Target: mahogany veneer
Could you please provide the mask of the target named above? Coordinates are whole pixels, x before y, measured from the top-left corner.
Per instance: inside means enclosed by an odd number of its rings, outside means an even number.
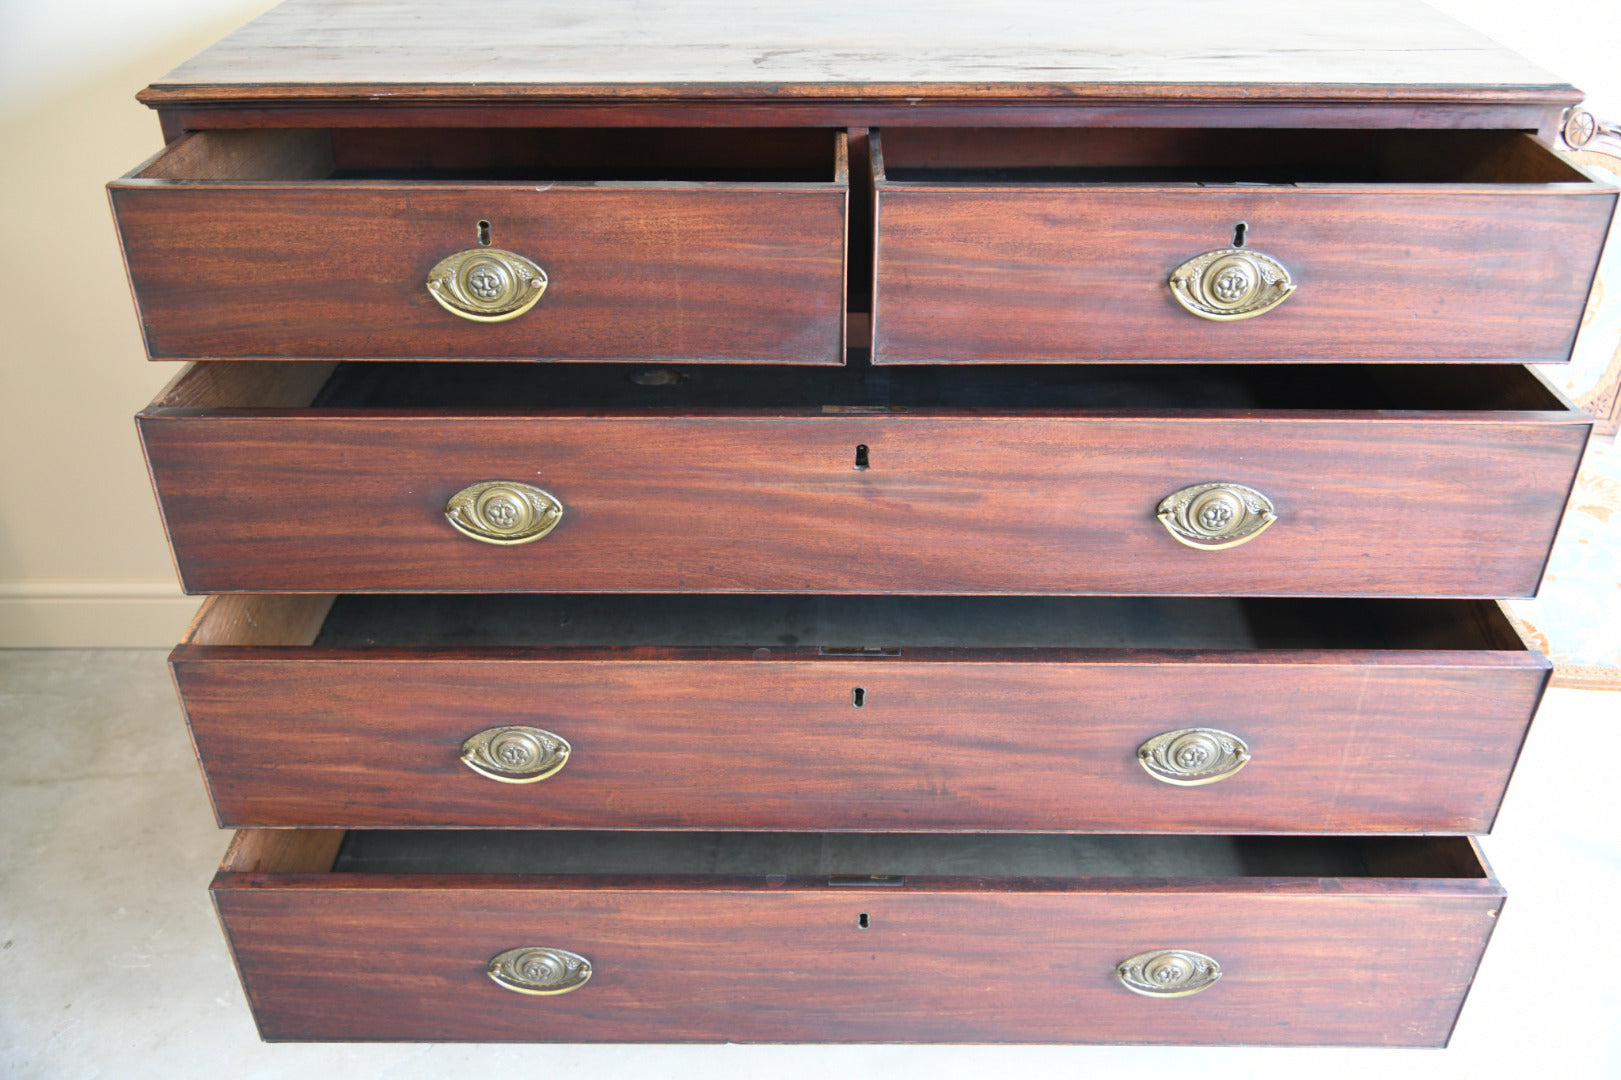
[[[998,838],[989,857],[969,837],[891,838],[879,847],[717,839],[717,843],[655,837],[634,846],[583,838],[485,840],[477,834],[448,834],[445,843],[406,836],[333,867],[336,834],[318,834],[304,851],[267,856],[259,848],[274,833],[240,832],[211,889],[263,1036],[268,1039],[555,1041],[1106,1042],[1439,1045],[1445,1042],[1503,902],[1503,892],[1469,840],[1365,841],[1346,850],[1320,840],[1282,849],[1224,838],[1155,845],[1150,838]],[[501,989],[484,972],[490,956],[526,944],[569,949],[593,963],[591,980],[568,994],[536,998]],[[1222,963],[1222,979],[1191,997],[1152,1001],[1120,986],[1114,965],[1147,949],[1195,948]],[[829,877],[827,868],[852,875],[891,874],[890,882],[861,889]]]

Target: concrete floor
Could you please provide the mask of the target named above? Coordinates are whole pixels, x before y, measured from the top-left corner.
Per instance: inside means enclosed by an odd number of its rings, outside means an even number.
[[[9,1078],[326,1078],[593,1077],[713,1078],[770,1075],[774,1080],[863,1074],[948,1080],[959,1077],[1122,1075],[1241,1077],[1551,1077],[1621,1077],[1621,933],[1621,849],[1612,795],[1621,754],[1621,694],[1550,691],[1487,850],[1511,897],[1448,1051],[1383,1051],[1028,1047],[798,1047],[261,1045],[204,890],[227,840],[215,829],[160,651],[0,651],[0,1074]]]

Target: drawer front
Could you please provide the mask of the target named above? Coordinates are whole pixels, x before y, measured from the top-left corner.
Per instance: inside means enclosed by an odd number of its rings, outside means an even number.
[[[227,826],[419,826],[609,828],[1359,833],[1489,831],[1545,677],[1545,662],[1523,652],[1397,653],[1281,651],[1256,657],[1095,650],[1090,657],[1036,649],[1022,662],[962,658],[989,650],[904,650],[901,658],[839,658],[804,649],[685,650],[685,659],[636,659],[636,650],[596,650],[577,660],[556,649],[458,650],[329,648],[273,650],[182,646],[173,657],[174,672],[218,817]],[[1250,758],[1235,774],[1193,787],[1158,780],[1139,762],[1139,748],[1163,732],[1210,727],[1239,736]],[[499,782],[462,763],[465,740],[512,724],[536,727],[567,740],[568,762],[554,774],[530,783]]]
[[[710,890],[488,886],[489,877],[330,875],[329,887],[267,884],[267,875],[220,875],[213,894],[261,1033],[268,1040],[500,1041],[1077,1042],[1440,1045],[1446,1041],[1502,901],[1486,882],[1413,882],[1386,891],[1379,880],[1287,879],[1266,884],[1126,884],[1118,890],[1008,891],[993,881],[959,892],[903,888],[721,888]],[[1169,947],[1196,949],[1221,963],[1221,979],[1192,996],[1156,1000],[1128,991],[1114,974],[1119,963],[1146,951]],[[566,949],[590,960],[590,980],[572,992],[546,996],[513,993],[488,978],[485,965],[501,951],[532,945]]]
[[[829,183],[811,191],[771,190],[769,185],[693,184],[671,190],[645,186],[438,184],[180,186],[133,179],[113,188],[112,201],[149,353],[154,358],[678,359],[829,364],[843,363],[843,291],[846,190]],[[546,273],[545,292],[531,309],[505,322],[472,322],[441,307],[426,287],[429,272],[444,258],[478,246],[478,222],[490,222],[492,246],[529,258]]]
[[[884,415],[535,417],[355,416],[266,410],[253,416],[152,409],[140,421],[149,463],[184,585],[189,592],[532,591],[1525,596],[1535,591],[1586,436],[1588,424],[1571,414],[1539,413],[1313,419],[1243,415],[1123,418]],[[1278,521],[1240,546],[1214,551],[1185,546],[1155,516],[1162,499],[1207,481],[1243,484],[1272,500]],[[556,498],[562,511],[545,537],[518,547],[478,542],[447,523],[446,505],[460,490],[484,481],[528,481]]]
[[[879,186],[872,359],[877,363],[980,361],[1254,360],[1568,360],[1615,204],[1612,193],[1357,193],[1353,191],[1165,189],[1149,192],[1052,188],[950,189],[894,184]],[[1230,247],[1239,222],[1247,224],[1245,246],[1281,262],[1295,283],[1294,293],[1271,311],[1239,321],[1210,321],[1182,308],[1167,282],[1175,268],[1202,253]]]

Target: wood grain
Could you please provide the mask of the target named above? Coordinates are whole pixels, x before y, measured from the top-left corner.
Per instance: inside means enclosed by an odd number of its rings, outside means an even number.
[[[834,177],[836,138],[827,137],[827,181],[818,183],[559,183],[280,180],[273,174],[255,181],[129,177],[111,184],[112,202],[149,353],[152,358],[382,358],[673,359],[842,364],[844,244],[848,182]],[[428,272],[443,257],[475,246],[480,220],[491,222],[494,245],[534,258],[550,276],[547,291],[534,310],[505,323],[472,323],[441,309],[424,287]]]
[[[1614,191],[1586,184],[1324,184],[1233,188],[1143,184],[1025,185],[891,180],[878,173],[874,323],[874,363],[1160,360],[1568,360],[1615,204]],[[1166,283],[1172,269],[1200,252],[1228,248],[1238,222],[1247,223],[1247,246],[1280,260],[1296,281],[1296,293],[1273,311],[1241,322],[1208,322],[1180,308]]]
[[[604,0],[584,9],[555,0],[495,0],[469,9],[407,0],[361,3],[352,0],[293,0],[252,22],[157,82],[145,100],[170,101],[225,94],[262,98],[327,95],[364,88],[437,88],[446,95],[498,87],[537,97],[560,93],[654,97],[678,93],[853,96],[880,87],[957,88],[981,96],[1129,93],[1147,87],[1176,95],[1189,85],[1219,88],[1232,96],[1264,95],[1270,86],[1310,84],[1325,96],[1383,97],[1405,91],[1438,100],[1469,90],[1550,94],[1567,89],[1558,79],[1488,39],[1412,0],[1325,0],[1307,9],[1269,9],[1264,19],[1236,18],[1224,7],[1163,0],[1088,5],[1084,13],[1061,0],[1029,0],[1012,10],[962,1],[896,0],[879,8],[849,0],[790,6],[708,0],[698,8],[678,0]]]
[[[265,1039],[556,1041],[1103,1042],[1444,1045],[1502,903],[1502,890],[1491,878],[1337,878],[924,880],[889,889],[832,888],[806,879],[699,882],[634,878],[603,882],[514,876],[406,874],[277,875],[221,873],[211,889]],[[559,997],[523,997],[489,981],[484,964],[500,950],[532,944],[572,949],[592,960],[594,976],[582,989]],[[1192,997],[1155,1002],[1120,987],[1113,967],[1136,952],[1165,947],[1193,948],[1218,958],[1224,977]]]
[[[279,648],[181,646],[170,660],[219,820],[225,826],[450,826],[454,827],[1364,833],[1489,831],[1546,676],[1546,662],[1528,653],[1331,650],[902,650],[902,657],[823,657],[815,649]],[[1203,724],[1228,729],[1248,741],[1255,759],[1235,777],[1195,789],[1153,780],[1136,762],[1136,747],[1159,732]],[[458,761],[462,742],[477,731],[507,724],[536,725],[569,739],[574,751],[562,773],[540,783],[516,786],[483,779]]]
[[[144,411],[138,423],[184,585],[189,592],[409,591],[1069,593],[1248,595],[1520,596],[1534,593],[1588,432],[1586,419],[1572,413],[1183,412],[1043,414],[1038,410],[798,413],[794,410],[738,410],[726,415],[468,415],[427,410],[210,412],[157,407]],[[1281,518],[1266,534],[1238,548],[1212,553],[1183,547],[1154,518],[1159,500],[1181,487],[1217,479],[1250,485],[1271,497]],[[515,548],[479,544],[456,533],[442,517],[447,498],[467,484],[501,477],[535,482],[562,501],[566,517],[543,541]],[[853,468],[855,446],[869,446],[871,468]]]

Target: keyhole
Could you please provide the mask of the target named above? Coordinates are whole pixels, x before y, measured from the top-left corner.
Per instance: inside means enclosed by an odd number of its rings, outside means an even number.
[[[869,913],[860,913],[858,917],[858,927],[862,929],[867,929],[870,925]]]
[[[869,468],[869,450],[868,446],[864,444],[859,444],[855,450],[855,461],[854,468],[858,470],[865,470]]]
[[[859,687],[852,688],[851,698],[853,707],[858,708],[863,708],[865,703],[866,693],[865,687]]]
[[[1247,222],[1240,222],[1235,225],[1232,247],[1236,248],[1240,248],[1244,247],[1246,238],[1247,226]]]
[[[480,246],[488,246],[492,243],[491,230],[491,223],[487,220],[481,220],[477,222],[477,241]]]

